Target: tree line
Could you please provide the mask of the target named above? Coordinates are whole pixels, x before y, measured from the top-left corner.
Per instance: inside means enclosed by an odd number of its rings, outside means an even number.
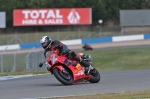
[[[149,9],[150,7],[150,0],[0,0],[0,11],[5,11],[6,13],[6,21],[7,27],[12,27],[13,25],[13,10],[15,9],[19,9],[42,8],[81,8],[88,7],[92,8],[92,24],[98,24],[98,20],[101,19],[105,21],[103,22],[106,22],[110,20],[113,21],[119,21],[119,10],[140,9]]]

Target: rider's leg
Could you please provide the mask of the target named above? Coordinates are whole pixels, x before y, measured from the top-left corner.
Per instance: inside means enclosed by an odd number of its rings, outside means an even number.
[[[88,70],[88,73],[90,70],[94,70],[94,68],[91,63],[86,61],[82,58],[78,57],[75,52],[71,51],[69,51],[68,54],[68,56],[70,56],[77,61],[84,67],[85,67],[86,70],[84,71]]]
[[[82,65],[86,67],[89,67],[90,65],[88,62],[84,61],[85,60],[77,56],[75,52],[71,51],[68,53],[69,55],[70,56],[77,61]]]
[[[91,72],[95,70],[93,66],[92,67],[92,62],[91,61],[89,62],[84,60],[84,58],[81,58],[76,55],[75,52],[71,52],[71,55],[73,58],[74,59],[80,63],[84,68],[85,66],[85,71],[87,72],[91,71]],[[88,58],[92,58],[90,57],[85,57]]]
[[[77,55],[76,57],[73,58],[80,63],[84,68],[85,72],[87,73],[92,72],[90,73],[95,73],[95,68],[93,67],[91,62],[88,62],[83,59],[78,57]]]
[[[86,67],[89,67],[91,65],[87,62],[83,60],[85,59],[80,58],[77,56],[73,58],[80,63],[82,65]]]

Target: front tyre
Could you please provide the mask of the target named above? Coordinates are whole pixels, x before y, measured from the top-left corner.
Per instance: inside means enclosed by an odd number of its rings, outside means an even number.
[[[68,73],[61,71],[57,68],[54,68],[53,71],[53,73],[57,80],[61,82],[62,84],[67,85],[72,85],[73,83],[73,79],[70,73]]]
[[[98,83],[100,81],[101,77],[100,78],[100,74],[95,68],[95,72],[93,73],[91,72],[89,73],[91,77],[89,81],[91,83]]]

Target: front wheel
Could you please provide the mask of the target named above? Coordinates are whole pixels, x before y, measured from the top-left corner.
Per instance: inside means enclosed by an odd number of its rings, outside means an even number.
[[[62,84],[67,85],[72,85],[73,83],[73,79],[70,73],[66,71],[66,72],[61,71],[57,68],[54,68],[53,71],[53,73],[57,80],[61,82]]]
[[[95,72],[93,73],[91,72],[89,73],[91,77],[89,81],[91,83],[98,83],[100,81],[101,77],[100,78],[100,74],[95,68]]]

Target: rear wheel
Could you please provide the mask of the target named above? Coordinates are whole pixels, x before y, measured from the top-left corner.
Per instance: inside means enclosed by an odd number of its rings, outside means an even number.
[[[98,83],[100,81],[101,77],[100,78],[100,74],[95,68],[94,72],[92,72],[88,73],[92,76],[91,77],[89,81],[91,83]]]
[[[57,68],[55,68],[54,70],[53,68],[53,73],[57,80],[61,82],[62,84],[67,85],[72,85],[73,84],[73,80],[72,76],[69,72],[65,71],[61,71]]]

